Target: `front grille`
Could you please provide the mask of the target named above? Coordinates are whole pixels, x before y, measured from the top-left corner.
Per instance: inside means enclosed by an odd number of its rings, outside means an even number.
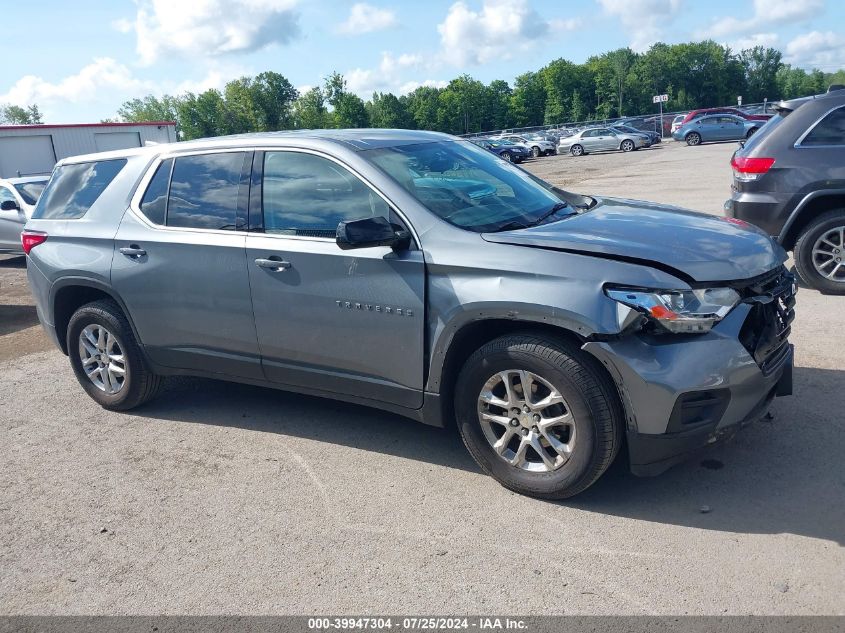
[[[782,268],[778,273],[764,277],[741,289],[744,301],[750,303],[752,307],[740,331],[739,340],[765,373],[772,371],[777,368],[788,352],[788,338],[795,315],[795,281],[794,276]]]

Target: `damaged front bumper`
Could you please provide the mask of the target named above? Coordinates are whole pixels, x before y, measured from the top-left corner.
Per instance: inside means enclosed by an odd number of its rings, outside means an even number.
[[[597,358],[614,377],[626,410],[628,443],[631,471],[638,475],[656,475],[684,459],[691,453],[732,433],[742,425],[762,417],[775,397],[792,394],[793,346],[785,342],[761,364],[740,341],[740,333],[754,306],[742,303],[706,335],[654,336],[634,334],[607,341],[590,341],[582,348]]]

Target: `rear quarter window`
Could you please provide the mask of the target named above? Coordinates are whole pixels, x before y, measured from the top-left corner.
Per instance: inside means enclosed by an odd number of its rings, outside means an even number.
[[[57,168],[40,198],[32,217],[36,219],[78,219],[84,216],[127,163],[126,159],[110,160],[63,165]]]
[[[802,146],[828,146],[832,145],[841,146],[845,145],[845,106],[835,109],[825,116],[806,136],[801,143]]]

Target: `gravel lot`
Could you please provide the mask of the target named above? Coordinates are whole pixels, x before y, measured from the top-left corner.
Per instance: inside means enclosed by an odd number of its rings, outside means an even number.
[[[796,348],[795,397],[776,400],[772,419],[758,422],[729,443],[653,479],[634,479],[618,463],[596,486],[569,503],[550,503],[513,495],[477,470],[453,431],[429,428],[386,413],[276,391],[203,380],[173,379],[160,399],[128,415],[102,411],[79,388],[63,355],[50,347],[35,321],[21,258],[0,260],[0,558],[0,614],[308,614],[312,613],[689,614],[845,614],[845,467],[845,396],[841,358],[845,347],[843,299],[801,290],[793,338]],[[630,154],[550,157],[527,164],[530,171],[576,191],[651,199],[718,213],[729,190],[731,143],[690,148],[670,144]]]

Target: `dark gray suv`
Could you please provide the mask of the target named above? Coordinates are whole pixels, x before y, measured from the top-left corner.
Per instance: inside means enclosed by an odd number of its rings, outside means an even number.
[[[796,292],[781,248],[762,231],[723,219],[647,203],[579,196],[553,187],[470,142],[435,133],[393,130],[332,130],[230,137],[77,157],[59,163],[22,237],[40,320],[71,365],[84,390],[105,408],[126,410],[150,400],[166,375],[188,374],[257,384],[374,406],[438,426],[455,419],[464,442],[482,469],[513,490],[552,499],[574,495],[596,481],[627,440],[633,472],[651,475],[764,413],[774,397],[791,392],[792,350],[788,340]]]
[[[807,285],[831,294],[845,294],[845,89],[836,89],[822,95],[782,102],[775,107],[776,115],[741,148],[736,152],[732,160],[734,175],[732,196],[725,204],[726,215],[753,223],[772,235],[788,250],[794,250],[796,267]]]

